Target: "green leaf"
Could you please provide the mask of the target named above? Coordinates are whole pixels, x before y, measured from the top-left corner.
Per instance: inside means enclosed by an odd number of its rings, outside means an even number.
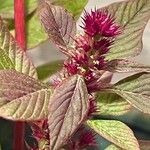
[[[114,3],[104,8],[101,8],[107,10],[115,19],[116,17],[116,21],[121,27],[121,35],[118,36],[115,41],[110,51],[106,57],[106,59],[111,60],[120,58],[124,58],[133,56],[137,55],[141,52],[142,48],[142,37],[144,29],[147,23],[150,18],[150,0],[131,0],[133,1],[127,0],[129,1],[126,1]]]
[[[2,16],[4,18],[9,19],[13,19],[14,17],[14,1],[12,0],[5,0],[1,3],[0,8],[0,16]],[[26,9],[26,15],[27,15],[33,12],[37,7],[37,0],[25,0],[25,4],[26,8],[25,11]]]
[[[112,144],[110,145],[106,148],[104,149],[107,150],[121,150],[121,148],[120,148],[115,145]]]
[[[86,86],[84,80],[81,76],[77,75],[67,79],[59,86],[54,90],[54,92],[51,97],[49,105],[49,114],[48,119],[50,139],[50,149],[57,150],[61,148],[70,138],[74,132],[78,129],[83,122],[87,116],[88,111],[89,109],[88,94]]]
[[[106,70],[108,70],[112,72],[119,72],[123,73],[130,72],[150,72],[150,66],[148,65],[140,64],[134,61],[129,60],[125,59],[116,59],[118,60],[113,60],[107,63],[106,68]]]
[[[27,29],[27,49],[30,49],[35,47],[41,43],[47,40],[47,38],[48,40],[47,35],[42,28],[39,17],[37,14],[38,13],[34,13],[31,17],[27,19],[26,25]]]
[[[87,124],[95,131],[100,135],[105,138],[109,141],[122,148],[125,150],[140,150],[139,145],[131,129],[128,127],[123,123],[119,121],[111,120],[93,120],[91,121],[87,121]]]
[[[37,78],[37,75],[36,70],[32,63],[29,59],[25,52],[18,46],[15,40],[4,23],[0,17],[0,49],[1,57],[0,55],[1,61],[1,69],[5,69],[12,68],[18,71],[33,77],[36,78]],[[7,64],[6,62],[7,60]]]
[[[40,13],[40,18],[46,32],[47,32],[50,39],[51,40],[57,45],[61,48],[66,49],[73,41],[72,37],[74,37],[76,33],[76,23],[74,19],[71,15],[70,13],[69,13],[64,9],[58,6],[54,6],[49,4],[45,2],[42,2],[40,5],[39,11]]]
[[[30,14],[37,9],[38,3],[38,1],[36,0],[27,0],[25,1],[26,11],[27,11],[26,14]]]
[[[51,3],[54,5],[59,5],[63,7],[73,14],[73,15],[76,19],[80,17],[80,15],[82,12],[84,8],[88,1],[89,0],[72,0],[74,1],[70,0],[51,0]]]
[[[15,67],[8,55],[4,50],[0,49],[0,69],[11,69],[15,68]]]
[[[52,90],[46,85],[36,80],[35,79],[21,73],[17,72],[14,70],[1,70],[0,73],[0,116],[6,118],[6,119],[17,120],[37,120],[42,119],[47,117],[48,112],[48,108],[47,108]]]
[[[49,77],[53,74],[60,70],[61,69],[63,65],[62,66],[63,62],[62,60],[57,60],[59,61],[54,61],[50,63],[37,67],[38,79],[43,80]]]
[[[110,89],[111,92],[115,92],[116,93],[126,100],[132,105],[136,108],[143,112],[143,113],[147,113],[150,114],[150,74],[148,73],[138,73],[140,74],[133,75],[124,79],[120,81],[116,84],[114,86],[112,89]]]
[[[110,115],[117,116],[122,115],[130,111],[131,107],[131,105],[122,98],[116,94],[110,93],[103,93],[99,92],[96,97],[97,103],[98,112],[95,114],[106,115]]]

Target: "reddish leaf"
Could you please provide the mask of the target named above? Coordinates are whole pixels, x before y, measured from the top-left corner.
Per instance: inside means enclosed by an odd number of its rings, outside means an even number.
[[[37,80],[33,78],[18,72],[14,70],[1,70],[0,73],[0,116],[7,119],[16,120],[37,120],[42,119],[47,117],[48,113],[48,106],[50,98],[52,91],[48,86],[43,84]]]
[[[66,47],[71,43],[73,42],[72,37],[74,37],[76,32],[76,23],[74,19],[71,15],[70,13],[69,13],[64,9],[58,6],[54,6],[45,2],[41,2],[40,11],[40,18],[43,25],[45,29],[49,36],[50,40],[51,40],[56,44],[61,47]]]
[[[49,114],[48,121],[50,133],[50,149],[53,150],[57,150],[61,148],[67,141],[74,132],[79,128],[81,124],[85,119],[86,115],[87,115],[89,106],[87,89],[83,79],[80,75],[76,75],[64,81],[64,83],[55,89],[54,93],[51,97],[49,107]]]
[[[142,64],[138,64],[137,62],[125,59],[116,59],[118,60],[114,60],[107,63],[106,69],[112,72],[150,72],[150,66]]]
[[[143,150],[150,150],[150,141],[148,140],[140,140],[138,141],[140,145],[140,149]]]
[[[21,97],[30,93],[32,93],[42,89],[42,88],[46,87],[38,81],[33,78],[26,75],[18,72],[14,70],[0,70],[0,99],[6,99],[6,101],[10,101],[17,98]]]
[[[111,84],[110,83],[113,75],[112,72],[107,71],[103,70],[99,70],[101,71],[95,72],[95,79],[93,79],[90,83],[89,82],[87,86],[89,91],[92,92],[93,92],[106,88],[111,86]]]

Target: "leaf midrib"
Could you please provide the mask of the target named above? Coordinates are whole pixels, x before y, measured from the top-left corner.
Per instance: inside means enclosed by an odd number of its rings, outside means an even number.
[[[65,114],[63,118],[62,123],[61,125],[58,133],[60,134],[62,126],[63,126],[65,118],[66,118],[66,115],[68,111],[68,106],[67,108],[64,114]],[[75,83],[76,86],[74,87],[74,91],[73,91],[71,99],[68,105],[69,107],[72,101],[72,98],[76,90],[76,88],[78,83],[78,79]],[[55,148],[57,141],[59,136],[57,136],[53,145],[53,148]]]
[[[124,25],[122,26],[125,27],[129,24],[130,24],[131,21],[137,16],[139,12],[141,12],[143,8],[147,3],[147,1],[146,4],[143,4],[140,9],[139,7],[139,10],[137,11],[136,12]]]

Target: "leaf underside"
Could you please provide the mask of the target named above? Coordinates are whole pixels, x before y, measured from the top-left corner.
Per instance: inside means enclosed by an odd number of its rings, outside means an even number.
[[[68,79],[61,85],[55,89],[53,94],[51,97],[49,107],[49,113],[48,120],[50,135],[50,149],[53,150],[57,150],[61,148],[65,143],[63,142],[67,142],[71,135],[79,128],[81,124],[84,120],[87,114],[88,110],[88,93],[83,78],[77,75],[72,77]]]
[[[150,141],[148,140],[139,140],[140,148],[142,150],[149,150],[150,148]]]
[[[1,70],[0,73],[0,116],[8,119],[15,120],[37,120],[42,119],[47,117],[48,111],[48,105],[52,91],[52,90],[48,88],[46,84],[41,83],[33,78],[30,77],[21,73],[17,72],[14,70]]]
[[[40,17],[41,21],[44,27],[46,32],[47,32],[50,39],[51,40],[57,45],[64,48],[71,44],[73,41],[73,39],[71,39],[75,36],[76,30],[76,23],[74,19],[71,15],[70,13],[69,13],[64,9],[58,6],[54,6],[49,4],[45,2],[42,2],[40,8],[39,7]]]
[[[118,60],[113,60],[107,63],[106,68],[108,70],[112,72],[126,73],[127,72],[150,72],[150,66],[148,65],[140,64],[134,61],[129,60],[125,59],[116,59]]]

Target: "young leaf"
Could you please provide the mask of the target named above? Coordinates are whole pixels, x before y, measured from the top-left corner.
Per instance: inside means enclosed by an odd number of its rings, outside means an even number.
[[[63,7],[73,14],[73,15],[76,19],[80,17],[80,15],[82,12],[84,8],[88,1],[89,0],[72,0],[74,1],[70,0],[50,0],[53,5],[59,5]]]
[[[49,113],[48,120],[50,135],[50,149],[53,150],[57,150],[61,148],[67,141],[75,131],[79,128],[81,124],[84,120],[88,112],[89,105],[88,98],[88,94],[86,86],[82,77],[77,75],[76,75],[64,81],[64,83],[55,89],[54,92],[51,97],[49,105]]]
[[[116,93],[126,100],[132,105],[144,113],[146,113],[150,114],[150,81],[150,74],[148,73],[138,73],[140,74],[133,75],[124,79],[120,81],[116,84],[114,86],[111,90],[110,88],[111,91]]]
[[[44,27],[46,32],[48,33],[50,40],[51,40],[57,45],[64,48],[65,47],[66,47],[73,42],[73,39],[71,39],[75,36],[76,30],[76,23],[73,17],[64,9],[58,6],[54,6],[49,4],[45,2],[41,2],[40,11],[39,9],[40,14],[40,18],[42,23]]]
[[[2,56],[1,54],[0,58],[1,56],[1,64],[2,68],[0,69],[12,68],[18,71],[33,77],[36,78],[37,78],[36,70],[32,63],[29,59],[25,52],[21,49],[20,48],[15,41],[15,40],[10,33],[8,29],[0,17],[0,47]],[[9,62],[6,63],[6,61],[7,61]],[[5,63],[4,61],[2,60],[5,60]],[[9,68],[8,66],[9,63]]]
[[[130,57],[133,56],[137,55],[141,52],[142,48],[142,37],[144,29],[147,23],[150,18],[150,0],[130,0],[126,1],[114,3],[104,8],[101,8],[107,11],[115,18],[116,18],[116,22],[121,26],[121,35],[118,36],[115,41],[114,44],[111,49],[106,58],[107,59],[111,60],[120,58],[124,58],[130,56]]]
[[[107,63],[106,68],[108,70],[112,72],[122,72],[120,73],[125,72],[150,72],[150,66],[142,64],[137,64],[139,63],[130,60],[124,59],[116,59],[118,60],[113,60]]]
[[[125,150],[140,150],[139,145],[131,129],[128,127],[123,123],[119,121],[111,120],[93,120],[91,121],[87,121],[87,124],[95,131],[100,135],[105,138],[109,141],[115,144]]]
[[[110,115],[117,116],[122,115],[130,111],[131,107],[131,105],[122,98],[116,94],[110,93],[102,93],[98,92],[96,97],[97,105],[98,112],[95,114],[106,115]]]
[[[8,119],[17,120],[29,120],[40,119],[47,116],[48,107],[47,109],[47,107],[49,102],[51,91],[52,90],[48,89],[47,85],[41,83],[33,78],[30,77],[21,73],[17,72],[14,70],[1,70],[0,73],[0,116]]]
[[[14,17],[14,1],[12,0],[5,0],[1,3],[0,8],[0,16],[4,17],[2,18],[13,19]],[[26,9],[26,15],[27,15],[33,12],[37,7],[37,0],[27,0],[25,1]]]

